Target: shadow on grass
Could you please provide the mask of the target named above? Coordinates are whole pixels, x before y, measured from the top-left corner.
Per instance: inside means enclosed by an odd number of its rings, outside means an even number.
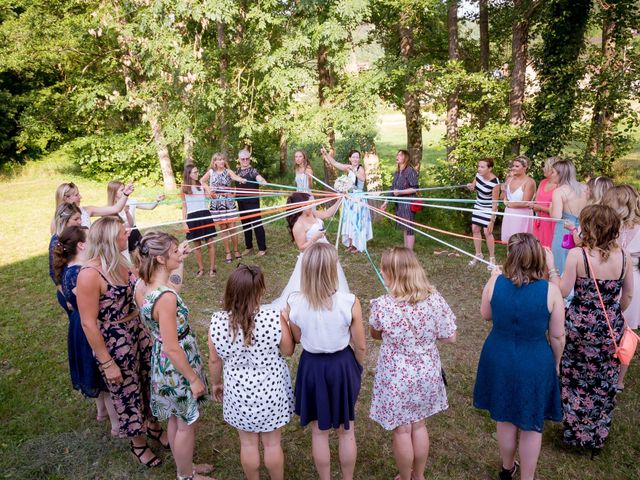
[[[174,477],[175,467],[170,454],[152,446],[166,461],[161,468],[149,470],[136,464],[124,441],[110,438],[108,423],[96,423],[94,403],[71,389],[68,374],[66,348],[67,318],[55,301],[53,287],[47,275],[47,256],[40,255],[0,268],[0,418],[2,422],[2,440],[0,444],[0,477],[27,479],[117,479],[134,478],[165,479]],[[467,268],[467,257],[435,257],[432,252],[443,247],[420,236],[416,242],[416,251],[433,283],[448,301],[456,314],[459,336],[457,345],[440,345],[441,358],[448,377],[449,410],[427,419],[431,440],[430,461],[427,475],[428,479],[488,479],[496,477],[499,463],[494,424],[487,415],[472,408],[472,394],[479,352],[491,325],[479,318],[479,298],[488,276],[485,268]],[[602,455],[594,462],[560,447],[559,426],[548,424],[544,435],[538,475],[547,480],[583,479],[588,480],[640,478],[637,459],[640,454],[637,432],[640,428],[638,366],[636,360],[629,373],[626,389],[617,406],[610,438]],[[379,343],[368,338],[368,349],[362,388],[356,412],[356,435],[359,451],[355,479],[378,480],[393,478],[396,471],[391,450],[391,435],[367,418]],[[210,403],[204,407],[196,445],[196,461],[214,463],[217,477],[221,479],[242,479],[237,433],[223,421],[220,404]],[[193,278],[196,268],[194,258],[187,258],[184,297],[190,308],[190,321],[197,334],[201,351],[206,352],[206,333],[211,312],[220,308],[224,284],[235,264],[218,263],[218,277]],[[259,264],[264,270],[268,285],[267,302],[277,296],[284,287],[295,264],[296,253],[281,221],[267,226],[268,255],[264,257],[253,256],[242,260],[248,264]],[[311,454],[310,431],[299,427],[296,417],[283,430],[283,445],[286,461],[286,479],[316,479]],[[349,255],[340,249],[340,258],[352,290],[362,302],[365,321],[368,317],[369,299],[382,295],[383,291],[365,255]],[[374,262],[378,265],[384,248],[401,244],[402,233],[386,221],[375,224],[375,236],[368,246]],[[338,478],[337,441],[332,440],[333,478]],[[334,242],[337,225],[337,220],[326,222],[329,240]],[[467,252],[471,247],[467,240],[452,241]],[[294,375],[300,347],[289,362]],[[422,220],[431,223],[428,215],[423,212]],[[503,258],[504,250],[498,247],[498,258]]]

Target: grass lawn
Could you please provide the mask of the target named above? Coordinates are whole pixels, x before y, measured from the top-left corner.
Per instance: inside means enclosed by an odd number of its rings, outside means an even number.
[[[19,177],[3,181],[0,199],[5,208],[0,237],[0,426],[0,478],[32,479],[164,479],[175,478],[175,468],[169,452],[159,452],[166,463],[153,471],[137,465],[128,451],[127,441],[110,439],[108,424],[95,422],[95,405],[70,388],[66,348],[67,317],[56,303],[53,287],[47,273],[47,249],[54,191],[59,182],[73,180],[79,184],[85,205],[103,205],[106,198],[105,186],[73,175],[63,153],[29,165]],[[479,317],[480,292],[488,277],[485,268],[468,269],[466,258],[435,257],[433,251],[441,246],[420,236],[415,248],[431,279],[451,305],[457,316],[459,343],[440,347],[449,383],[450,410],[426,420],[432,441],[427,479],[485,479],[496,478],[500,463],[493,423],[485,413],[472,408],[472,392],[479,352],[491,325]],[[537,478],[547,480],[586,479],[640,479],[640,415],[640,388],[637,359],[628,374],[626,391],[619,397],[610,438],[601,456],[592,462],[587,455],[562,447],[559,424],[546,424]],[[356,433],[359,449],[356,479],[392,479],[395,473],[390,434],[367,418],[378,347],[378,343],[369,339],[363,386],[357,409]],[[196,460],[214,463],[219,479],[242,479],[237,433],[223,422],[221,406],[212,402],[205,407],[197,439]],[[201,351],[206,352],[206,331],[211,313],[220,308],[224,283],[233,265],[224,264],[219,246],[217,278],[194,278],[196,267],[192,256],[187,261],[184,297],[191,310],[191,325],[198,332]],[[259,264],[265,271],[268,288],[266,302],[279,295],[295,265],[296,253],[282,220],[267,226],[268,256],[243,259],[245,263]],[[312,460],[309,429],[300,429],[295,417],[283,432],[287,479],[316,479]],[[339,252],[352,291],[361,299],[367,319],[369,300],[384,293],[366,257]],[[386,121],[378,145],[381,159],[390,164],[397,148],[401,148],[404,123]],[[375,236],[369,247],[374,263],[386,247],[401,244],[402,234],[385,221],[375,224]],[[179,204],[167,204],[151,212],[138,210],[138,223],[142,226],[180,217]],[[141,199],[154,198],[158,190],[138,188],[133,196]],[[427,162],[442,152],[440,148],[426,146]],[[334,239],[338,220],[327,221],[328,237]],[[339,478],[336,444],[332,451],[334,478]],[[418,220],[429,224],[435,215],[422,211]],[[473,248],[470,242],[463,240],[455,243],[467,251]],[[439,130],[424,134],[430,141],[438,138]],[[294,374],[300,347],[290,362]],[[498,247],[499,259],[505,253]]]

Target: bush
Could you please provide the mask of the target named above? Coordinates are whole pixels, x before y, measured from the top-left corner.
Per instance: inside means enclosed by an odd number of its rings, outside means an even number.
[[[156,183],[162,180],[162,176],[154,146],[144,137],[142,129],[135,129],[125,133],[113,133],[106,135],[93,135],[75,139],[70,144],[72,156],[79,166],[82,173],[96,180],[106,181],[116,178],[129,181],[139,181],[150,184]]]

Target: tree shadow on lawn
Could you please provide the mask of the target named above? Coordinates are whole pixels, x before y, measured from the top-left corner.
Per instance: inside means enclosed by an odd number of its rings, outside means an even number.
[[[68,479],[87,478],[171,478],[176,472],[170,453],[153,444],[154,449],[166,462],[159,469],[147,469],[136,464],[125,441],[110,438],[108,424],[95,422],[95,404],[71,389],[68,374],[66,346],[67,318],[56,302],[53,287],[47,275],[47,255],[41,255],[0,268],[0,341],[0,414],[3,436],[0,446],[0,471],[8,478]],[[486,414],[472,408],[472,393],[478,356],[491,324],[479,318],[479,301],[482,288],[488,277],[485,268],[467,268],[467,258],[435,257],[432,252],[441,246],[418,237],[416,251],[433,283],[448,301],[457,316],[459,339],[456,345],[440,345],[442,361],[448,377],[449,410],[426,420],[432,441],[427,479],[494,479],[500,464],[493,423]],[[559,426],[549,424],[545,432],[539,466],[539,479],[565,479],[640,478],[637,462],[640,447],[637,434],[640,427],[637,360],[629,374],[626,391],[620,397],[610,438],[602,455],[594,462],[559,447]],[[359,449],[356,479],[392,479],[396,471],[391,450],[391,435],[368,418],[372,386],[379,343],[368,338],[368,351],[362,388],[356,412],[356,435]],[[217,476],[222,479],[242,478],[237,433],[223,421],[221,405],[211,402],[204,407],[196,445],[196,461],[214,463]],[[197,333],[201,351],[206,356],[206,334],[211,312],[220,308],[225,280],[236,265],[219,262],[217,278],[195,277],[195,259],[189,256],[185,268],[184,298],[190,309],[192,326]],[[247,264],[259,264],[264,270],[268,285],[267,302],[276,297],[287,282],[297,256],[283,225],[267,225],[268,253],[265,257],[254,256],[241,260]],[[295,416],[283,430],[283,445],[286,461],[286,478],[303,479],[316,477],[311,456],[310,431],[299,427]],[[365,323],[368,317],[369,300],[384,293],[365,255],[347,255],[341,247],[340,258],[352,290],[362,302]],[[386,221],[374,226],[375,236],[368,246],[373,260],[377,265],[384,248],[401,243],[402,234]],[[333,473],[337,474],[337,443],[332,441]],[[329,240],[335,239],[336,222],[327,222]],[[293,379],[300,350],[299,346],[290,362]],[[467,241],[453,242],[468,251],[470,245]]]

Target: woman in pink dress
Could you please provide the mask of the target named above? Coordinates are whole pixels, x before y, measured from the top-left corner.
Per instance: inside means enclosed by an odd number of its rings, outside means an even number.
[[[545,160],[543,169],[544,179],[540,183],[535,196],[535,202],[530,202],[531,207],[538,217],[543,218],[550,218],[550,209],[553,192],[558,185],[550,180],[554,163],[559,160],[559,157],[550,157]],[[554,231],[555,224],[553,221],[536,219],[533,223],[533,234],[539,241],[543,247],[551,247]]]

